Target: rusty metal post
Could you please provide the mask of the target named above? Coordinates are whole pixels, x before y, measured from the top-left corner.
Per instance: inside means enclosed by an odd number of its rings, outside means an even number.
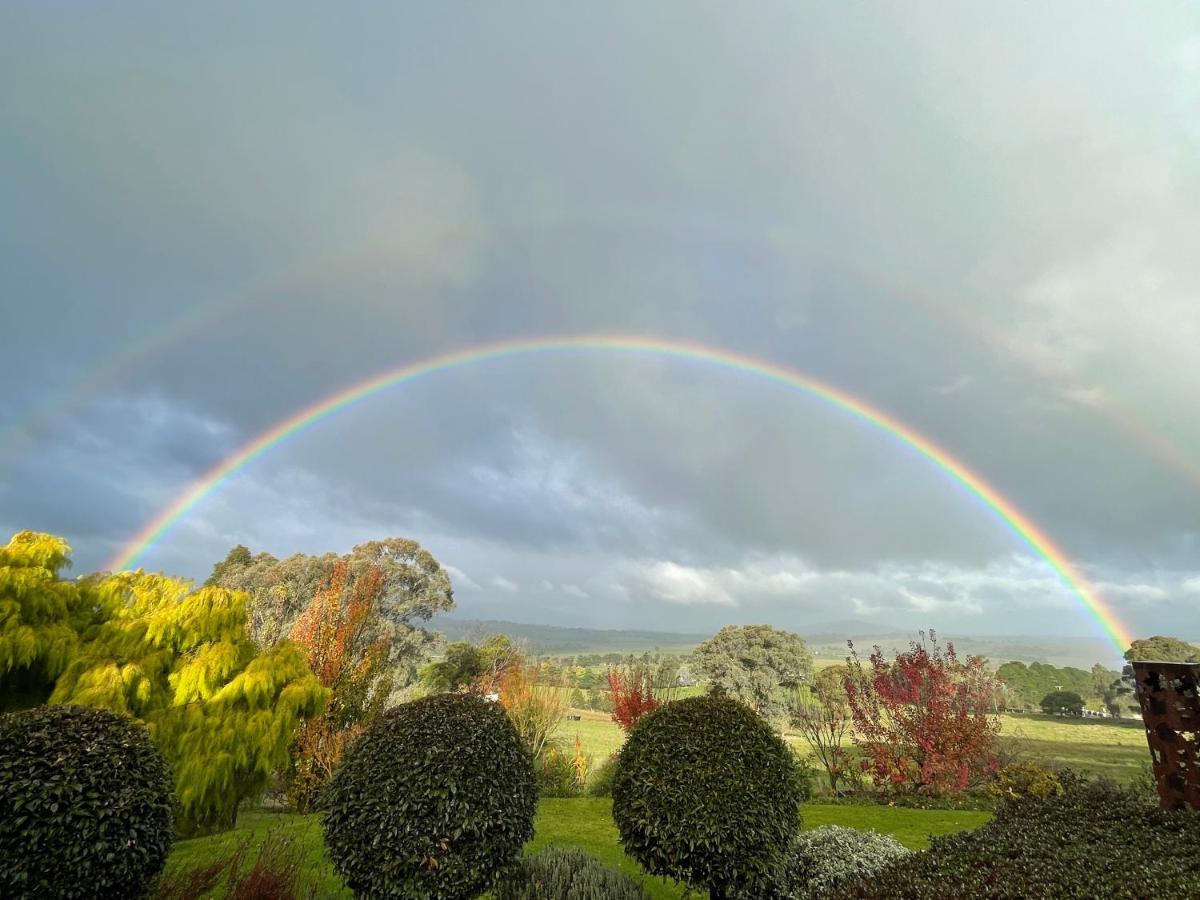
[[[1189,808],[1200,811],[1200,664],[1145,661],[1132,663],[1135,685],[1135,691],[1141,710],[1161,807],[1165,810]]]

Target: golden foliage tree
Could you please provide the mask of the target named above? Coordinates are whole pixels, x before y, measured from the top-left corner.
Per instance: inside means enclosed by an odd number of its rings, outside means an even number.
[[[309,670],[303,650],[287,641],[261,652],[246,634],[247,595],[219,588],[194,589],[188,581],[142,572],[92,576],[73,582],[59,581],[57,572],[67,564],[69,549],[60,539],[26,532],[17,535],[0,554],[0,654],[19,665],[0,664],[0,694],[11,697],[10,680],[28,686],[40,678],[51,689],[48,702],[95,706],[129,714],[143,721],[174,771],[183,832],[233,826],[239,801],[262,791],[272,774],[285,764],[296,724],[321,713],[328,693]]]

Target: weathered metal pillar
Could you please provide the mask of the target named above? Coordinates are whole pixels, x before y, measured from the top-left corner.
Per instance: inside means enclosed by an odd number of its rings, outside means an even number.
[[[1136,694],[1141,710],[1161,807],[1166,810],[1189,808],[1200,811],[1200,664],[1145,661],[1132,663]]]

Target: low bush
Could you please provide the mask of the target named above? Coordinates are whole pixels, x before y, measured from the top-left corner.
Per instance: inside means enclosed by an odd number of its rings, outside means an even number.
[[[731,699],[712,695],[678,700],[644,716],[633,729],[619,754],[613,784],[613,814],[624,849],[652,874],[669,876],[693,886],[707,886],[714,900],[729,896],[732,891],[752,890],[769,880],[800,823],[801,793],[791,750],[764,720],[747,707]]]
[[[140,723],[108,711],[74,706],[51,706],[0,716],[0,896],[18,898],[140,897],[163,867],[174,837],[173,783],[170,769]]]
[[[515,871],[503,879],[494,892],[497,900],[649,900],[649,895],[643,887],[625,874],[603,863],[580,850],[554,847],[523,859]]]
[[[440,694],[394,707],[377,718],[349,750],[323,793],[325,850],[348,887],[358,894],[374,897],[472,898],[489,889],[499,874],[513,863],[523,844],[532,837],[537,794],[533,765],[525,747],[502,707],[473,694]]]
[[[1030,760],[1021,762],[1010,763],[999,770],[989,788],[989,793],[993,796],[1009,800],[1029,799],[1044,799],[1051,796],[1060,796],[1064,791],[1056,773]]]
[[[1089,781],[1066,771],[1058,776],[1064,792],[1041,799],[1025,798],[1003,804],[992,821],[976,831],[933,838],[929,851],[911,854],[868,877],[854,878],[828,896],[866,900],[902,897],[912,900],[947,900],[964,897],[985,897],[1001,900],[1036,897],[1175,900],[1197,897],[1197,861],[1200,857],[1200,817],[1191,811],[1161,812],[1130,791],[1103,780]]]
[[[546,747],[535,764],[538,777],[538,792],[541,797],[565,798],[581,796],[584,787],[578,782],[578,771],[573,758],[556,745],[551,744]]]
[[[587,785],[587,795],[593,797],[611,797],[613,781],[615,775],[618,758],[618,754],[613,754],[601,762],[593,771]]]
[[[853,877],[872,875],[893,861],[910,852],[893,837],[873,831],[837,826],[825,826],[813,830],[799,833],[792,842],[777,873],[772,890],[763,892],[760,896],[778,900],[800,900],[811,897],[823,897],[833,888]]]

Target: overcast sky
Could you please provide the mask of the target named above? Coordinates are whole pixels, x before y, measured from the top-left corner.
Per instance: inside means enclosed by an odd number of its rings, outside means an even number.
[[[1089,3],[618,3],[566,10],[559,4],[4,4],[0,9],[0,531],[34,528],[67,536],[80,574],[96,568],[192,480],[267,427],[329,393],[388,368],[485,341],[599,331],[695,341],[798,369],[881,407],[968,464],[1055,539],[1136,632],[1200,633],[1200,5]],[[522,621],[703,631],[727,622],[765,621],[802,630],[833,620],[967,632],[1095,634],[1095,627],[1042,561],[960,486],[904,446],[816,399],[751,377],[685,361],[581,352],[480,364],[386,391],[330,418],[256,461],[199,504],[144,558],[147,566],[201,579],[235,542],[279,555],[337,550],[389,534],[415,537],[449,567],[463,614]]]

